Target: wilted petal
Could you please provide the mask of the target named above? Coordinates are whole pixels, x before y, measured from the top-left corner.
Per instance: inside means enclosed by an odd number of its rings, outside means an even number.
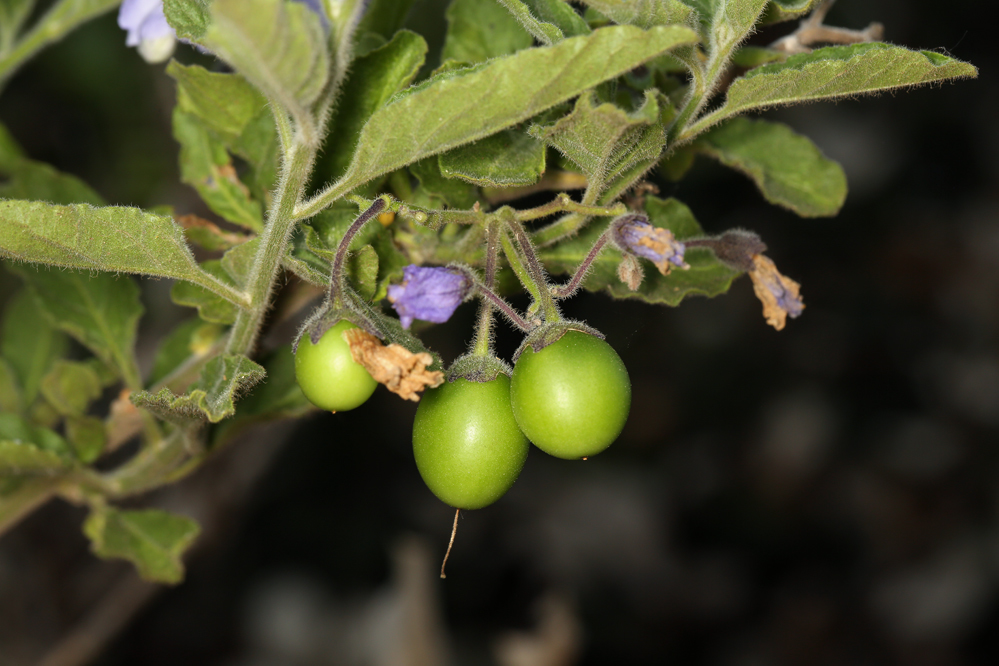
[[[348,329],[344,334],[350,348],[353,361],[362,365],[374,379],[404,399],[418,401],[422,391],[427,388],[435,388],[444,382],[444,372],[426,370],[433,363],[433,359],[429,353],[414,353],[397,344],[384,345],[378,338],[359,328]]]
[[[414,319],[419,319],[436,323],[445,323],[469,294],[473,286],[471,280],[461,272],[446,268],[410,265],[405,268],[403,284],[388,286],[388,298],[399,315],[404,328],[408,329]]]
[[[800,295],[800,284],[779,273],[773,261],[761,254],[755,254],[753,258],[753,269],[748,272],[753,283],[755,293],[763,304],[763,313],[768,323],[777,330],[782,330],[786,322],[786,317],[796,318],[801,314],[805,306]]]
[[[616,243],[621,250],[652,261],[663,275],[667,275],[673,266],[685,269],[690,267],[684,261],[685,245],[676,239],[670,230],[652,226],[642,214],[630,214],[614,220],[614,234]]]

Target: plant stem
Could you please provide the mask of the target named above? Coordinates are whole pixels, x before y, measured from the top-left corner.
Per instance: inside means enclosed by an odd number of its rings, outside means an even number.
[[[489,356],[491,353],[492,307],[489,301],[483,300],[480,306],[476,330],[476,336],[473,349],[473,354],[479,356]],[[486,261],[484,286],[491,291],[494,286],[498,248],[498,232],[497,223],[493,218],[487,222],[486,237]]]
[[[591,248],[588,254],[577,268],[571,279],[566,284],[551,288],[552,294],[555,298],[560,299],[567,298],[575,294],[586,275],[593,262],[606,245],[609,239],[609,228],[597,240]]]
[[[121,0],[101,0],[81,3],[77,0],[63,0],[52,7],[14,47],[11,51],[0,58],[0,90],[20,67],[39,51],[49,45],[58,41],[81,24],[107,11],[120,4]]]
[[[344,282],[343,267],[351,243],[358,232],[373,218],[386,208],[387,202],[382,198],[378,198],[363,212],[359,215],[347,230],[339,243],[332,266],[330,283],[329,300],[335,307],[342,307],[341,299],[344,289]]]
[[[498,212],[502,220],[505,216],[505,223],[512,233],[519,250],[519,254],[524,260],[530,281],[538,292],[538,303],[545,321],[552,322],[561,320],[561,315],[549,289],[544,269],[537,258],[530,240],[523,227],[513,214],[511,209],[503,209]],[[511,211],[505,215],[504,211]]]
[[[296,221],[295,206],[307,183],[316,152],[316,148],[298,141],[285,156],[280,183],[277,189],[260,242],[260,246],[247,279],[247,292],[252,300],[251,307],[239,311],[230,333],[226,349],[227,354],[249,354],[255,345],[264,317],[268,308],[272,289]]]
[[[627,209],[622,202],[610,207],[596,206],[575,202],[567,193],[559,193],[553,201],[535,208],[515,211],[515,216],[520,222],[524,222],[542,218],[561,212],[573,212],[591,216],[616,216],[626,213]]]

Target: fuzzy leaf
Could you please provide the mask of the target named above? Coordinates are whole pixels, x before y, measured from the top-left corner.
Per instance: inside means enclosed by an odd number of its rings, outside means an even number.
[[[771,0],[767,7],[761,20],[761,24],[766,25],[791,20],[796,18],[800,18],[811,11],[818,0]]]
[[[131,561],[145,580],[171,584],[179,583],[183,579],[184,569],[181,557],[198,536],[200,529],[197,523],[189,518],[154,509],[122,511],[111,507],[105,507],[93,511],[84,523],[83,530],[92,543],[92,551],[101,558],[121,558]]]
[[[635,25],[639,27],[646,28],[658,25],[679,24],[687,23],[691,15],[690,8],[678,0],[584,0],[585,4],[595,9],[608,18],[618,24]]]
[[[977,69],[969,64],[933,51],[913,51],[900,47],[875,42],[844,46],[837,46],[818,49],[810,53],[791,56],[783,62],[764,65],[751,70],[731,84],[721,107],[703,117],[684,133],[692,137],[724,119],[750,110],[811,100],[836,98],[893,89],[951,79],[977,76]]]
[[[42,380],[41,391],[45,398],[62,416],[82,416],[91,402],[100,397],[102,390],[101,381],[96,371],[89,364],[58,360]]]
[[[98,458],[105,448],[107,438],[104,421],[98,418],[89,416],[75,416],[66,419],[66,436],[72,446],[77,458],[85,464],[89,464]]]
[[[366,32],[376,36],[381,40],[380,45],[391,41],[397,32],[401,30],[415,0],[369,0],[363,16],[358,24],[357,33],[362,40]]]
[[[211,22],[211,15],[209,9],[210,0],[163,0],[163,10],[168,22],[174,29],[179,38],[195,41],[200,41]]]
[[[530,134],[554,147],[578,166],[587,176],[591,188],[599,193],[611,182],[639,163],[654,162],[665,144],[665,131],[659,123],[660,111],[655,94],[651,91],[646,93],[645,103],[631,115],[611,103],[597,104],[593,93],[580,96],[572,112],[550,126],[532,126]]]
[[[533,39],[510,13],[494,0],[452,0],[446,12],[448,27],[441,57],[441,61],[452,60],[468,63],[478,63],[497,57],[512,54],[533,45]]]
[[[52,474],[72,466],[71,450],[65,441],[56,433],[46,428],[36,427],[14,414],[0,413],[0,475]]]
[[[226,355],[215,357],[206,363],[199,378],[184,395],[178,396],[165,388],[155,394],[144,391],[133,394],[132,400],[135,405],[149,410],[165,420],[184,425],[205,420],[216,423],[232,415],[236,409],[234,403],[238,396],[262,380],[266,374],[263,368],[245,356]]]
[[[194,187],[202,198],[214,212],[232,223],[260,232],[263,228],[262,205],[253,199],[249,190],[240,180],[224,144],[210,134],[196,117],[183,111],[179,104],[173,112],[173,135],[181,145],[180,156],[181,176],[183,181]]]
[[[825,157],[812,141],[780,123],[742,118],[736,118],[707,132],[698,139],[696,148],[726,165],[744,173],[752,179],[769,202],[785,207],[804,217],[832,216],[837,214],[845,201],[847,190],[846,176],[839,164]]]
[[[235,321],[238,310],[237,306],[201,286],[188,282],[176,282],[171,289],[171,299],[179,305],[198,308],[199,317],[205,321],[223,324],[231,324]],[[230,284],[230,279],[219,260],[207,260],[201,266],[202,270],[220,281]]]
[[[15,270],[23,279],[52,325],[67,333],[93,352],[100,359],[117,370],[128,385],[134,387],[140,383],[133,349],[138,321],[143,311],[139,298],[139,289],[133,280],[126,276],[116,277],[107,273],[88,274],[74,271],[42,270],[22,266]]]
[[[686,297],[694,295],[715,296],[726,292],[739,273],[721,264],[710,251],[702,248],[690,248],[684,257],[691,268],[687,270],[674,269],[666,276],[661,275],[650,262],[642,261],[645,272],[645,279],[637,291],[632,291],[618,278],[617,267],[623,257],[616,249],[606,249],[595,260],[583,286],[589,291],[605,291],[616,298],[641,300],[646,302],[676,306]],[[594,241],[606,229],[606,224],[591,224],[577,236],[541,251],[540,256],[552,273],[568,273],[575,269],[587,254]],[[674,199],[663,200],[651,196],[646,199],[645,209],[653,225],[671,230],[679,240],[702,235],[703,231],[687,206]]]
[[[695,9],[703,27],[705,40],[710,42],[710,49],[717,53],[727,53],[746,37],[752,30],[768,4],[768,0],[684,0],[684,2]]]
[[[205,32],[202,42],[243,75],[269,98],[274,100],[300,120],[310,116],[310,107],[318,100],[326,85],[330,72],[330,60],[325,32],[317,14],[304,4],[272,0],[215,0],[210,7],[212,22]]]
[[[167,335],[158,348],[153,362],[153,366],[148,382],[154,385],[191,357],[204,358],[224,332],[224,328],[218,324],[204,322],[198,316],[183,322]]]
[[[560,41],[564,38],[589,34],[591,30],[588,24],[564,0],[499,0],[536,39],[545,44],[551,45]]]
[[[509,129],[449,151],[438,156],[439,167],[442,175],[448,178],[458,178],[477,185],[487,187],[508,187],[529,185],[538,181],[545,170],[546,149],[545,145],[521,130]]]
[[[363,129],[354,159],[344,179],[359,184],[428,156],[474,141],[521,122],[606,80],[614,78],[675,47],[695,42],[698,36],[690,29],[678,26],[659,27],[644,31],[628,26],[615,26],[598,30],[587,36],[567,39],[554,46],[528,49],[455,73],[436,77],[401,94],[373,115]]]
[[[420,192],[432,198],[428,201],[414,200],[414,204],[421,207],[434,208],[442,208],[447,207],[461,209],[470,209],[477,199],[477,189],[465,181],[445,177],[442,173],[436,157],[430,157],[410,165],[409,170],[420,182]]]
[[[68,349],[68,340],[64,334],[53,327],[38,306],[33,296],[26,290],[22,290],[8,302],[4,311],[2,335],[0,339],[0,352],[15,376],[23,398],[22,408],[30,407],[38,394],[42,379],[55,361],[65,355]]]
[[[235,415],[218,426],[213,432],[213,446],[230,439],[239,432],[256,423],[285,418],[296,418],[316,409],[303,394],[295,377],[294,357],[289,344],[273,351],[269,356],[261,361],[267,373],[267,381],[256,386],[239,403]]]
[[[200,269],[185,241],[183,230],[171,217],[146,212],[136,208],[118,207],[97,208],[85,204],[61,206],[29,201],[0,201],[0,255],[23,261],[90,270],[133,273],[186,280],[215,290],[227,288],[214,278]]]
[[[24,400],[21,392],[16,373],[14,369],[3,356],[0,356],[0,412],[8,412],[18,414],[22,413],[24,409]]]
[[[423,64],[428,47],[421,36],[409,31],[401,30],[388,43],[353,61],[339,101],[337,113],[331,126],[330,136],[336,139],[328,149],[327,171],[332,178],[338,178],[346,171],[354,154],[362,129],[369,118],[398,92],[410,84]]]
[[[259,237],[236,246],[227,251],[221,259],[221,263],[228,276],[238,285],[244,285],[252,268],[260,243]]]
[[[372,246],[367,245],[349,256],[347,260],[349,273],[352,277],[352,285],[359,295],[368,302],[374,297],[378,286],[379,262],[378,254]]]

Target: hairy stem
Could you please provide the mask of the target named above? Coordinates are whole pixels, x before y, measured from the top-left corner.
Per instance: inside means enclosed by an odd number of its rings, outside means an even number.
[[[554,297],[560,299],[567,298],[576,293],[593,262],[606,245],[610,237],[610,232],[608,228],[597,240],[591,248],[587,255],[577,268],[570,280],[566,284],[551,288],[551,292]]]
[[[545,320],[551,322],[561,320],[561,315],[548,288],[545,270],[538,259],[530,240],[521,224],[512,214],[502,215],[509,230],[511,231],[519,251],[518,254],[523,258],[530,281],[537,290],[538,294],[538,302]]]
[[[339,244],[332,266],[330,283],[329,300],[336,307],[342,307],[341,299],[344,289],[344,281],[343,268],[350,245],[357,233],[373,218],[383,211],[387,204],[383,198],[377,198],[365,211],[360,214],[346,231]]]
[[[473,348],[473,353],[478,356],[487,356],[491,354],[492,306],[487,300],[483,300],[480,307],[476,329],[476,335]],[[484,287],[490,290],[494,288],[497,257],[499,248],[498,237],[498,226],[495,220],[490,219],[487,224],[486,235],[486,259]]]

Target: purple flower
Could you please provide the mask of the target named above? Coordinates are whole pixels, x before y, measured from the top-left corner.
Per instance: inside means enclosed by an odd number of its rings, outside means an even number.
[[[409,264],[404,270],[404,278],[402,284],[388,286],[388,298],[399,315],[403,327],[408,329],[415,318],[440,324],[446,322],[457,308],[471,292],[473,285],[470,278],[457,270],[439,267],[424,267]]]
[[[757,254],[752,256],[754,267],[749,273],[754,288],[754,292],[763,304],[763,313],[768,323],[777,330],[782,330],[786,322],[786,317],[796,318],[801,314],[805,306],[800,295],[800,284],[779,273],[773,261],[761,254]]]
[[[663,275],[667,275],[673,266],[686,269],[690,266],[684,262],[685,245],[677,240],[670,230],[652,226],[644,215],[632,213],[618,218],[612,223],[614,241],[621,250],[652,261]]]
[[[127,31],[126,46],[137,47],[140,54],[147,62],[155,63],[165,61],[173,52],[176,42],[176,35],[173,29],[168,23],[164,14],[162,0],[124,0],[120,8],[118,19],[118,26]]]

